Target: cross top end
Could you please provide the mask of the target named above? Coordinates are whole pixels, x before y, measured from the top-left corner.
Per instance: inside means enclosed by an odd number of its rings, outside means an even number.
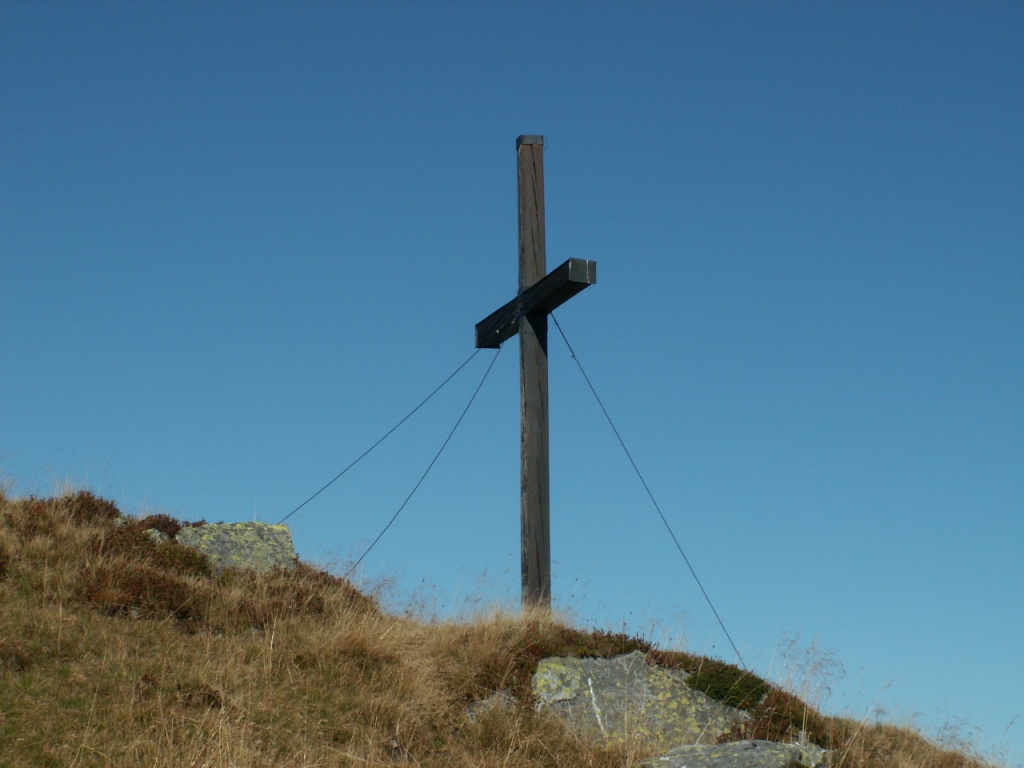
[[[516,145],[517,149],[523,145],[544,145],[544,137],[541,135],[521,135],[517,138]]]

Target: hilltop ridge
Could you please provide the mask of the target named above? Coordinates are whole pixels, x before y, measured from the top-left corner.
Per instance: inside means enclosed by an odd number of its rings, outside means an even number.
[[[44,499],[0,497],[0,761],[4,766],[125,765],[170,766],[286,766],[412,765],[425,766],[630,766],[652,756],[649,746],[639,741],[608,743],[583,738],[555,716],[536,709],[531,680],[540,660],[552,657],[611,657],[640,650],[660,666],[687,671],[688,684],[718,701],[744,710],[751,717],[723,739],[808,740],[831,751],[831,765],[870,768],[982,768],[986,764],[968,748],[944,751],[911,729],[824,715],[788,691],[724,662],[656,648],[644,639],[613,632],[584,631],[543,613],[486,613],[461,622],[392,615],[344,579],[303,563],[269,572],[213,567],[206,556],[175,541],[186,523],[162,514],[127,517],[111,502],[81,491]],[[472,707],[499,693],[511,704],[494,716],[471,717]]]

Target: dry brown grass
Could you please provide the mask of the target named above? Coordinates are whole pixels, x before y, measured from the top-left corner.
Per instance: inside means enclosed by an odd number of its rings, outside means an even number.
[[[215,573],[204,558],[171,542],[159,543],[144,532],[153,526],[173,535],[178,522],[164,516],[124,519],[112,504],[83,491],[49,499],[0,497],[0,761],[3,766],[184,766],[281,767],[398,765],[500,767],[628,766],[645,756],[638,745],[595,746],[575,737],[557,720],[534,711],[528,680],[538,660],[551,655],[611,655],[650,647],[641,640],[614,633],[581,632],[542,613],[486,613],[463,622],[427,621],[390,615],[342,579],[308,567],[266,574],[232,571]],[[793,697],[775,689],[749,703],[756,720],[744,736],[791,737],[795,726],[836,750],[836,765],[870,768],[979,768],[982,764],[966,751],[943,752],[911,730],[824,717]],[[661,661],[699,669],[707,686],[738,686],[749,699],[752,681],[735,675],[727,665],[682,654],[657,654]],[[469,708],[500,691],[508,696],[508,706]]]

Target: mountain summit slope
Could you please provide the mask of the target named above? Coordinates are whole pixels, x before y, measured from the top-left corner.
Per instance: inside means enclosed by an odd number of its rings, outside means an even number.
[[[265,572],[237,568],[215,569],[204,555],[176,541],[182,528],[201,526],[160,515],[126,517],[110,502],[85,491],[45,499],[0,497],[0,766],[156,766],[265,767],[401,765],[438,766],[608,767],[633,765],[657,755],[642,740],[595,741],[578,734],[555,714],[537,710],[531,679],[541,660],[556,657],[611,657],[642,650],[652,664],[686,671],[688,684],[750,716],[720,740],[809,741],[829,749],[833,766],[883,768],[983,768],[971,751],[943,751],[911,729],[824,716],[791,694],[730,665],[692,655],[655,649],[642,639],[601,631],[583,632],[545,614],[495,612],[464,621],[423,620],[390,614],[343,579],[304,564]],[[482,709],[498,693],[506,704]]]

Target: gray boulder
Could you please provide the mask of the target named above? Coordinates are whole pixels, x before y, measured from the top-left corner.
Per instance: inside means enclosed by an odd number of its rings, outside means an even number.
[[[182,545],[191,547],[207,555],[214,566],[219,569],[227,568],[250,569],[257,571],[270,571],[276,567],[295,568],[298,562],[289,529],[286,525],[274,525],[252,522],[231,524],[206,524],[199,526],[181,528],[175,539]]]
[[[665,749],[682,744],[712,744],[735,725],[750,720],[746,713],[723,705],[686,684],[687,673],[680,670],[670,670],[647,664],[644,653],[638,651],[611,659],[550,658],[540,662],[531,683],[538,710],[548,710],[564,718],[576,732],[607,740],[640,742],[656,749]]]
[[[639,768],[819,768],[825,764],[826,751],[813,745],[805,746],[764,741],[740,741],[721,745],[697,745],[676,747],[663,756],[647,759],[639,764]]]

